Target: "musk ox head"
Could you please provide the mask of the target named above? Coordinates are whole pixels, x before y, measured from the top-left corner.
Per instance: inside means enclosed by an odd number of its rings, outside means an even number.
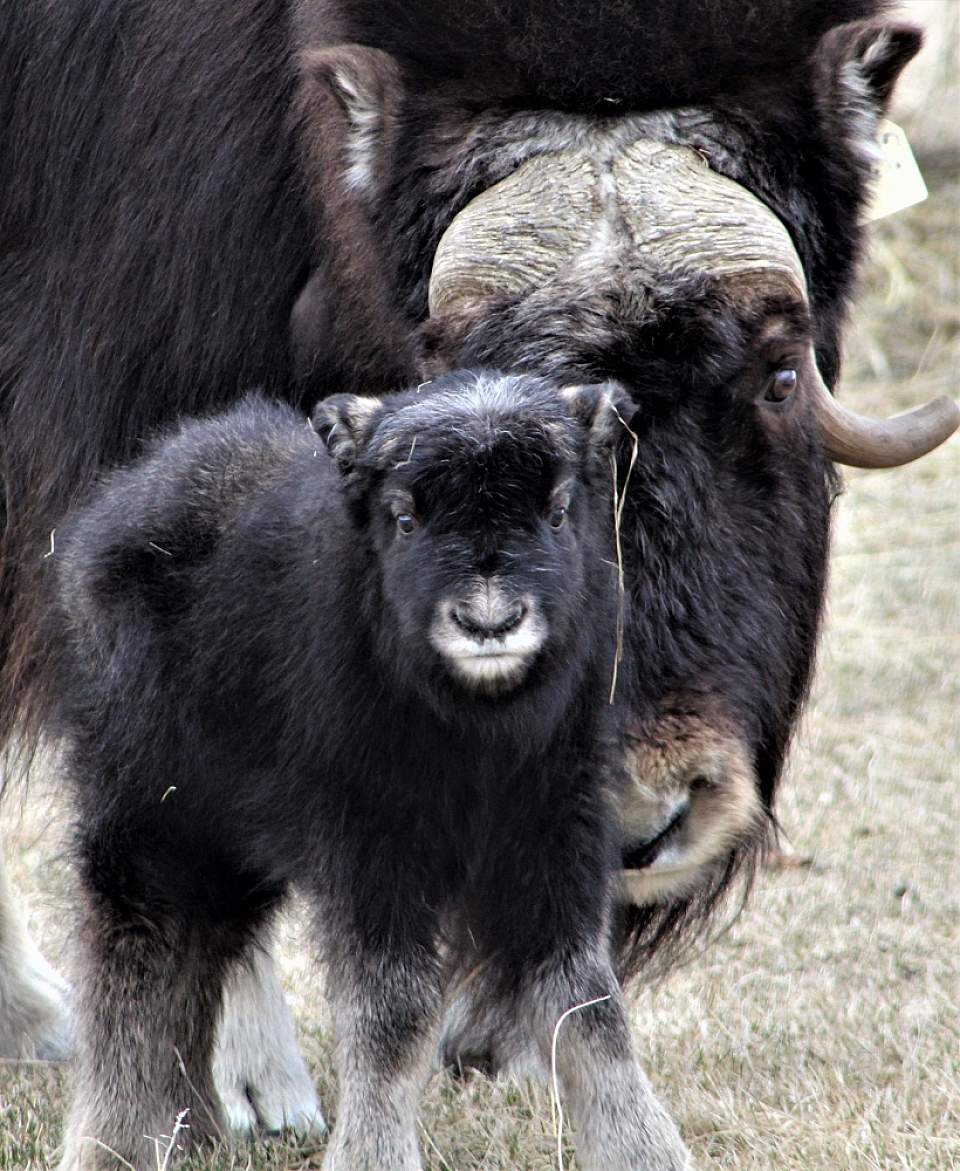
[[[611,453],[625,430],[633,404],[623,390],[611,385],[558,389],[534,377],[473,373],[440,379],[422,390],[379,399],[339,395],[321,403],[313,420],[345,478],[351,505],[376,549],[383,606],[394,649],[388,659],[426,686],[441,678],[462,692],[501,698],[562,667],[566,673],[571,654],[584,654],[582,620],[586,611],[600,628],[590,639],[610,665],[615,654],[615,575],[610,567]]]
[[[862,242],[861,220],[875,154],[873,138],[899,72],[920,46],[920,34],[908,26],[867,19],[829,29],[782,75],[741,76],[735,87],[699,105],[633,112],[595,100],[552,109],[517,100],[500,102],[446,78],[403,86],[403,70],[378,50],[341,46],[306,55],[300,111],[326,258],[294,314],[294,342],[308,380],[327,366],[321,353],[331,339],[338,355],[329,364],[337,379],[392,386],[398,354],[414,379],[479,368],[533,374],[557,387],[613,379],[632,398],[631,441],[617,456],[629,669],[617,689],[626,729],[621,760],[627,777],[622,815],[628,950],[635,960],[660,950],[665,937],[711,907],[732,876],[756,855],[773,826],[776,786],[810,678],[826,577],[830,506],[838,488],[837,464],[888,468],[921,456],[953,433],[960,417],[956,404],[944,398],[894,420],[864,420],[836,400],[842,324]],[[338,289],[338,276],[363,271],[363,280]],[[310,308],[322,287],[323,315]]]

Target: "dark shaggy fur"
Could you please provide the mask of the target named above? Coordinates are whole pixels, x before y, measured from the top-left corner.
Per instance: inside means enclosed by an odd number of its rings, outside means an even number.
[[[437,240],[461,207],[543,147],[538,135],[575,117],[602,126],[632,110],[649,111],[651,134],[701,149],[713,167],[759,195],[787,224],[806,269],[820,367],[832,383],[838,371],[840,329],[860,243],[858,220],[869,163],[863,142],[919,38],[909,27],[879,25],[880,0],[803,0],[747,6],[727,0],[655,4],[384,4],[223,0],[205,5],[74,0],[55,5],[1,0],[0,149],[7,178],[0,196],[0,742],[19,722],[27,745],[44,724],[52,645],[41,636],[40,575],[68,505],[82,499],[100,469],[131,457],[157,423],[231,402],[251,383],[289,401],[309,404],[335,390],[383,392],[423,380],[437,363],[532,371],[562,382],[622,378],[641,408],[624,535],[635,665],[619,689],[640,738],[672,704],[698,711],[714,699],[749,747],[767,814],[811,667],[826,559],[830,474],[803,410],[774,415],[755,406],[764,373],[753,368],[758,323],[704,281],[667,275],[629,302],[589,287],[557,304],[503,304],[481,321],[428,323],[425,291]],[[633,956],[655,953],[663,935],[713,896],[735,867],[729,859],[706,894],[636,914]],[[344,184],[364,135],[370,149],[361,183]]]
[[[293,82],[286,3],[140,4],[78,0],[52,5],[2,0],[0,47],[0,152],[7,177],[0,195],[0,646],[0,740],[44,674],[44,647],[37,641],[36,572],[68,505],[86,491],[97,470],[133,455],[155,426],[184,412],[230,402],[253,383],[292,397],[285,326],[304,268],[307,231],[292,141],[284,126]]]
[[[464,80],[471,86],[580,109],[615,104],[637,109],[651,109],[702,101],[763,75],[778,80],[802,74],[820,36],[834,25],[878,15],[887,5],[877,0],[771,0],[733,5],[727,0],[699,0],[695,4],[670,0],[566,0],[561,4],[546,0],[494,3],[489,0],[462,0],[454,6],[442,0],[412,3],[401,0],[355,0],[347,5],[334,0],[299,4],[299,27],[309,43],[338,41],[368,44],[397,56],[408,70],[424,78]]]
[[[255,399],[212,421],[189,424],[111,480],[66,529],[55,559],[59,617],[49,632],[62,652],[57,689],[79,815],[79,862],[86,902],[79,1092],[68,1143],[67,1167],[88,1134],[140,1165],[143,1136],[196,1097],[210,1102],[210,1048],[223,973],[289,886],[296,883],[314,900],[323,951],[332,967],[342,1098],[326,1168],[404,1171],[416,1167],[415,1092],[436,1037],[448,969],[484,969],[489,1005],[520,1021],[546,1060],[553,1023],[564,1007],[599,995],[612,998],[575,1030],[576,1072],[562,1064],[586,1171],[614,1165],[681,1168],[682,1145],[648,1094],[629,1053],[629,1030],[606,952],[610,894],[619,859],[614,786],[606,757],[615,711],[605,701],[617,629],[609,460],[632,406],[623,392],[587,388],[566,397],[532,379],[469,375],[387,402],[333,398],[316,413],[317,435],[294,411]],[[463,682],[434,631],[453,610],[453,635],[479,651],[529,626],[545,636],[519,676]],[[460,612],[484,581],[504,601],[524,606],[496,629]],[[190,1120],[195,1141],[216,1132],[216,1120],[195,1107]]]
[[[852,278],[862,177],[834,91],[842,36],[832,34],[833,57],[815,46],[825,30],[884,11],[881,0],[800,0],[748,6],[729,0],[660,4],[387,4],[233,0],[204,5],[73,0],[52,6],[3,0],[0,57],[0,151],[7,180],[0,191],[0,681],[0,740],[18,716],[36,732],[41,722],[46,649],[37,641],[37,565],[69,503],[83,495],[98,469],[130,457],[153,426],[186,411],[224,404],[253,382],[294,401],[338,389],[403,385],[409,330],[425,313],[424,288],[433,246],[454,212],[491,180],[484,143],[497,133],[505,97],[513,108],[562,102],[582,110],[619,96],[618,110],[710,101],[728,125],[717,162],[769,198],[794,230],[811,276],[827,368],[836,368],[837,324]],[[299,50],[345,40],[364,41],[397,54],[408,86],[397,131],[395,161],[372,227],[354,261],[336,252],[338,226],[315,243],[290,113]],[[336,341],[301,386],[292,377],[284,328],[308,267],[333,254],[314,292]],[[385,291],[372,287],[384,272],[392,276]]]

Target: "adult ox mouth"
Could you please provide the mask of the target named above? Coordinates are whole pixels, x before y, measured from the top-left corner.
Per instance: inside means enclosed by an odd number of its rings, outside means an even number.
[[[647,840],[631,846],[625,851],[623,858],[623,867],[626,872],[633,870],[643,870],[652,866],[678,837],[678,830],[690,810],[690,803],[688,799],[681,799],[659,829]]]
[[[622,888],[626,900],[641,905],[670,902],[708,885],[713,875],[728,862],[731,851],[762,840],[767,822],[759,795],[749,746],[740,734],[721,717],[689,712],[665,716],[648,728],[635,730],[628,735],[625,759],[628,781],[619,812],[623,839]]]

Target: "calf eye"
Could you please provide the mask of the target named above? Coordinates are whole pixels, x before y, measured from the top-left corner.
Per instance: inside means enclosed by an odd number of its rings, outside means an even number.
[[[555,529],[559,529],[563,525],[567,515],[567,511],[566,507],[562,505],[558,505],[551,510],[548,519],[550,526]]]
[[[795,390],[798,379],[797,370],[790,368],[781,368],[774,372],[768,381],[764,396],[765,401],[779,403],[785,401]]]
[[[417,528],[417,521],[411,514],[402,514],[396,517],[397,527],[399,532],[404,535],[410,535]]]

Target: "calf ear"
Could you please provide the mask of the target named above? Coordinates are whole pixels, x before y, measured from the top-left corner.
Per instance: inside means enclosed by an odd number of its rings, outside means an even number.
[[[311,424],[321,438],[341,473],[345,475],[353,471],[358,457],[363,451],[375,428],[378,414],[383,405],[381,399],[342,394],[333,396],[321,402],[311,415]]]
[[[615,381],[606,383],[568,387],[561,391],[575,418],[589,433],[591,449],[611,449],[631,433],[631,422],[637,410],[636,405],[624,387]]]
[[[923,32],[911,24],[874,21],[861,21],[842,25],[829,31],[820,41],[814,59],[814,80],[817,102],[822,124],[844,141],[861,157],[872,161],[876,156],[876,135],[879,122],[886,112],[899,74],[920,49],[923,41]]]

